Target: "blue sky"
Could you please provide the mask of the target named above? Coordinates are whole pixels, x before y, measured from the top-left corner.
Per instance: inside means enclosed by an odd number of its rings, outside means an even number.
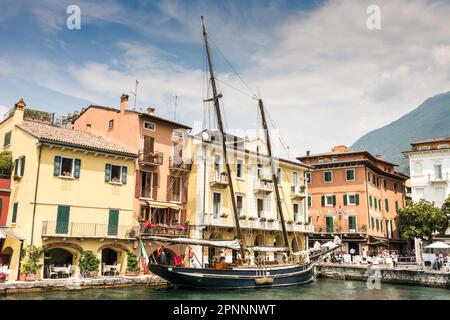
[[[92,103],[118,107],[120,94],[133,91],[135,78],[141,82],[138,91],[138,109],[155,106],[159,115],[173,119],[175,94],[180,96],[176,119],[195,127],[202,123],[204,90],[203,53],[200,18],[204,14],[210,37],[254,92],[260,92],[278,129],[294,155],[310,150],[320,152],[338,144],[350,144],[366,132],[390,122],[412,109],[429,96],[448,90],[450,82],[450,34],[446,26],[450,15],[449,1],[379,1],[382,17],[382,29],[374,32],[366,29],[367,7],[371,1],[265,1],[261,0],[237,1],[20,1],[0,0],[0,107],[2,112],[13,105],[19,98],[24,98],[29,107],[64,114],[77,110]],[[213,52],[226,114],[228,129],[246,134],[245,130],[256,127],[256,102],[239,91],[249,92],[213,45]],[[66,7],[73,3],[81,8],[81,30],[67,30],[66,25]]]

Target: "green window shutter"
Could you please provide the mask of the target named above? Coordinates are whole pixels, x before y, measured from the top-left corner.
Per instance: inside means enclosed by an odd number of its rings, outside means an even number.
[[[126,166],[122,166],[122,183],[125,184],[127,183],[127,168]]]
[[[106,164],[105,167],[105,180],[106,182],[110,182],[111,180],[111,164]]]
[[[378,202],[376,198],[374,196],[374,207],[376,211],[378,207]]]
[[[385,209],[388,213],[389,211],[389,204],[388,199],[385,199]]]
[[[356,217],[354,216],[349,216],[348,219],[349,229],[354,230],[356,230]]]
[[[312,197],[310,196],[308,196],[308,207],[311,207],[312,205]]]
[[[59,176],[61,171],[61,164],[62,158],[59,156],[55,156],[54,163],[54,176]]]
[[[380,220],[380,228],[382,232],[383,230],[383,220]]]
[[[376,219],[376,229],[378,232],[379,228],[379,219]]]
[[[21,169],[20,176],[22,177],[24,176],[25,160],[25,156],[21,157]]]
[[[14,162],[14,176],[17,176],[18,174],[18,164],[19,160],[17,158]]]
[[[111,236],[117,236],[118,230],[119,215],[119,211],[117,210],[109,210],[108,230],[108,235]]]
[[[55,232],[58,234],[67,234],[68,232],[69,223],[70,215],[70,208],[69,206],[59,205],[57,211],[57,215],[56,228]]]
[[[381,199],[378,199],[378,209],[381,211],[382,210]]]
[[[397,193],[397,183],[394,183],[394,193]]]
[[[371,226],[373,230],[374,228],[374,217],[371,217]]]
[[[369,182],[370,182],[371,178],[371,176],[369,172],[367,177]]]
[[[357,194],[355,195],[356,205],[359,205],[359,194]]]
[[[12,222],[12,223],[16,223],[17,219],[18,207],[18,202],[17,202],[15,203],[14,203],[13,207]]]
[[[369,202],[371,209],[373,205],[372,199],[372,196],[369,195]]]
[[[347,205],[347,196],[345,193],[343,196],[343,201],[344,205]]]
[[[74,172],[74,176],[75,178],[79,178],[80,177],[81,161],[80,159],[75,159]]]
[[[354,180],[355,178],[355,171],[353,170],[347,170],[346,173],[347,176],[347,180]]]
[[[337,196],[333,195],[333,206],[337,205],[336,204],[336,197]]]
[[[385,178],[383,181],[383,185],[385,192],[387,189],[387,181]]]
[[[325,205],[325,195],[322,195],[321,198],[321,204],[323,208]]]
[[[395,201],[395,209],[397,213],[399,209],[399,206],[398,201]]]
[[[330,232],[329,233],[333,232],[334,227],[333,218],[334,217],[326,217],[326,232]]]

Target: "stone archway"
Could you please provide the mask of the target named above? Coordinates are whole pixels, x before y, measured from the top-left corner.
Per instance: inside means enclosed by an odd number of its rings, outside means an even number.
[[[11,261],[11,259],[13,255],[14,250],[10,247],[5,247],[0,254],[0,264],[7,267],[9,269]]]
[[[69,276],[71,276],[73,268],[72,267],[74,264],[74,254],[70,251],[65,248],[55,247],[57,248],[53,248],[45,250],[44,259],[44,278],[50,278],[58,276],[58,274],[54,273],[53,267],[64,267],[69,268]]]

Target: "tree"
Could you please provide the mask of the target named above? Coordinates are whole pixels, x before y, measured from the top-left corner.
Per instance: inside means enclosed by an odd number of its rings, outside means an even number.
[[[450,194],[445,201],[442,207],[442,211],[447,215],[450,216]]]
[[[139,270],[138,260],[136,254],[130,251],[127,251],[127,268],[126,270],[130,272],[135,272]]]
[[[100,262],[99,260],[93,252],[89,250],[86,250],[81,253],[81,255],[79,263],[80,270],[82,274],[86,274],[91,272],[98,271],[99,264]]]
[[[434,233],[444,233],[449,225],[449,216],[441,209],[434,206],[434,203],[431,203],[423,199],[422,199],[417,203],[410,204],[403,208],[399,209],[398,215],[399,223],[399,229],[405,238],[412,238],[416,237],[421,239],[431,241]]]
[[[21,272],[29,274],[37,274],[42,267],[43,265],[42,260],[44,257],[44,250],[42,247],[38,247],[31,245],[30,245],[25,248],[25,253],[22,259],[21,268]]]
[[[13,170],[14,164],[12,159],[12,155],[10,151],[4,151],[0,153],[0,175],[11,176]]]

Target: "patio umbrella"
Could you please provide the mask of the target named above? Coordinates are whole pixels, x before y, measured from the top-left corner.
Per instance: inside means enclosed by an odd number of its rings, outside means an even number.
[[[450,247],[450,245],[447,244],[441,241],[437,241],[425,247],[425,248],[430,249],[449,249]]]

